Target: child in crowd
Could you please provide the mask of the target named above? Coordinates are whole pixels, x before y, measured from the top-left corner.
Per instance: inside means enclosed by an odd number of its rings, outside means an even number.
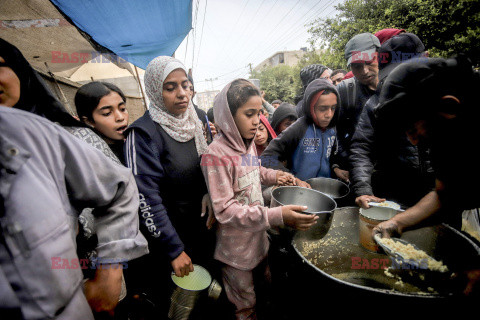
[[[78,138],[86,142],[102,152],[108,158],[118,164],[124,164],[123,157],[123,146],[125,138],[122,132],[127,128],[129,116],[126,106],[126,97],[118,87],[111,83],[94,81],[84,85],[78,89],[74,99],[77,112],[80,121],[84,123],[87,127],[65,127],[65,129]],[[95,248],[98,244],[97,236],[95,232],[95,220],[92,212],[92,208],[85,208],[79,217],[79,232],[77,236],[78,253],[81,258],[87,258],[93,262],[96,258],[96,253]],[[125,298],[126,294],[125,282],[123,280],[122,285],[121,299]],[[93,273],[91,268],[83,270],[86,277],[92,277]]]
[[[257,152],[257,156],[260,156],[263,151],[268,145],[271,140],[276,138],[276,135],[267,118],[262,114],[261,113],[260,118],[261,123],[259,124],[257,132],[254,139],[254,144],[255,142]]]
[[[118,160],[123,163],[123,146],[125,138],[123,134],[128,125],[129,115],[126,106],[126,97],[118,87],[111,83],[94,81],[84,85],[78,90],[75,96],[75,105],[80,120],[87,125],[100,137],[105,141],[110,150],[101,150],[116,162]],[[76,131],[73,135],[85,135],[85,133]],[[99,143],[91,141],[92,144],[98,148]],[[111,149],[113,156],[108,154]]]
[[[336,88],[329,80],[323,79],[316,79],[310,83],[306,89],[303,106],[304,116],[299,119],[293,124],[276,139],[272,141],[262,154],[262,165],[273,168],[289,171],[300,180],[305,180],[316,177],[332,177],[329,159],[336,141],[336,131],[335,129],[338,94]],[[338,176],[340,168],[334,168],[335,172]],[[300,181],[299,185],[308,187],[308,184],[304,184]],[[286,160],[286,167],[284,164]]]
[[[254,288],[254,273],[261,272],[263,281],[269,278],[270,272],[266,258],[269,246],[267,230],[273,227],[286,225],[301,230],[309,229],[316,221],[317,217],[300,213],[307,207],[292,205],[270,208],[264,207],[260,184],[271,185],[275,184],[290,185],[295,181],[291,174],[262,167],[258,163],[253,141],[258,128],[262,104],[261,94],[255,86],[245,79],[237,79],[225,87],[217,96],[214,103],[214,114],[221,135],[212,142],[203,156],[201,165],[209,190],[217,223],[217,240],[214,258],[223,264],[222,271],[223,283],[227,297],[236,306],[236,319],[256,319],[256,296]]]
[[[275,111],[271,119],[271,125],[278,137],[284,130],[294,123],[298,118],[296,111],[294,106],[284,101]]]

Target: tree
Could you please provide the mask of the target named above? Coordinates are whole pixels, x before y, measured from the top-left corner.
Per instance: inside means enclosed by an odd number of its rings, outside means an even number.
[[[265,69],[259,72],[253,72],[251,77],[260,79],[261,87],[265,92],[267,101],[280,99],[294,104],[295,97],[302,94],[302,85],[299,75],[302,68],[311,64],[322,64],[332,69],[346,69],[346,61],[344,57],[344,49],[347,42],[355,35],[364,32],[369,32],[373,34],[382,29],[389,28],[399,28],[415,34],[422,40],[431,57],[440,57],[447,58],[458,53],[466,53],[478,68],[480,64],[480,9],[479,0],[346,0],[336,6],[338,13],[335,17],[324,19],[319,19],[310,24],[309,32],[311,36],[310,43],[311,48],[302,57],[296,66],[290,67],[283,65]]]
[[[478,0],[459,0],[455,1],[447,0],[347,0],[335,7],[339,13],[334,18],[320,19],[313,22],[309,31],[312,36],[312,43],[322,43],[321,49],[328,49],[333,56],[332,61],[341,61],[343,67],[347,63],[343,57],[345,44],[355,35],[364,32],[374,33],[385,28],[399,28],[415,34],[420,38],[429,52],[430,56],[447,58],[458,53],[466,53],[476,65],[480,65],[480,48],[478,44],[480,40],[480,6]]]
[[[326,51],[315,50],[312,46],[300,59],[298,63],[294,66],[279,65],[272,67],[266,67],[259,71],[253,71],[250,78],[260,80],[260,87],[265,93],[265,99],[270,102],[276,99],[295,104],[295,98],[303,93],[302,88],[303,86],[300,77],[300,72],[303,67],[313,64],[322,64],[332,69],[340,68],[342,63],[333,55]]]
[[[278,65],[273,67],[267,67],[260,71],[253,71],[250,78],[259,79],[261,88],[265,93],[265,100],[270,102],[276,99],[278,99],[292,103],[294,99],[296,91],[296,83],[298,76],[294,73],[294,69],[292,67],[285,65]]]

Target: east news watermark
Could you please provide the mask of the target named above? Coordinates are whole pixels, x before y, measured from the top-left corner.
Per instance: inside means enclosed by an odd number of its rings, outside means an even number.
[[[395,259],[383,258],[370,258],[370,259],[359,257],[351,257],[351,270],[359,270],[382,269],[398,269],[396,270],[405,269],[428,269],[428,259],[419,259],[413,260],[413,259],[403,262]]]
[[[51,269],[107,269],[128,269],[128,262],[123,260],[117,259],[96,258],[88,259],[84,259],[74,258],[70,259],[59,257],[51,257]]]
[[[51,63],[70,63],[74,64],[83,63],[119,63],[128,63],[127,60],[114,54],[95,51],[87,52],[73,52],[73,53],[58,51],[51,51]]]

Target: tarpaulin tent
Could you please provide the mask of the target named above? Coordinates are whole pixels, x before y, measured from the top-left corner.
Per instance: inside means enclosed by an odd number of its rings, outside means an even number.
[[[130,81],[117,82],[109,79],[124,77],[125,73],[120,68],[127,70],[133,77],[137,78],[137,71],[142,76],[142,70],[135,70],[132,64],[144,69],[150,60],[159,55],[172,55],[191,28],[191,0],[159,1],[146,0],[114,1],[59,1],[39,0],[0,0],[0,37],[13,44],[20,50],[29,62],[49,83],[62,101],[70,110],[73,106],[73,96],[80,84],[69,79],[79,75],[75,72],[85,74],[83,66],[93,60],[97,65],[114,63],[117,67],[117,75],[106,79],[93,75],[94,79],[108,80],[117,83],[121,89],[127,92],[133,87]],[[132,120],[143,113],[144,107],[138,93],[128,102],[130,114],[135,114]],[[127,82],[128,88],[122,85]]]
[[[143,69],[147,66],[152,59],[160,55],[172,55],[191,29],[191,20],[192,4],[191,0],[116,0],[88,1],[52,0],[59,10],[65,14],[76,26],[87,34],[98,44],[110,50],[120,57]]]

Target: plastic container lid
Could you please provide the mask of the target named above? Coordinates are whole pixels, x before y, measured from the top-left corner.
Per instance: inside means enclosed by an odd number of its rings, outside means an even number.
[[[179,287],[186,290],[197,291],[203,290],[207,288],[211,284],[212,280],[211,276],[208,271],[204,268],[198,265],[194,265],[194,271],[190,272],[188,276],[181,277],[177,277],[173,272],[171,276],[173,282]]]

